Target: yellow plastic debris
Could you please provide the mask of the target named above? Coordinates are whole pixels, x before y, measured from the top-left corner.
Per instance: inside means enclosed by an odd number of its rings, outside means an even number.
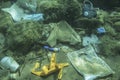
[[[35,69],[39,68],[39,63],[37,62],[31,72],[36,75],[39,76],[46,76],[57,71],[59,71],[58,78],[58,80],[60,80],[62,77],[62,72],[63,68],[69,65],[68,63],[56,63],[56,53],[53,53],[51,59],[50,64],[48,65],[43,66],[41,71],[38,71]]]
[[[63,70],[62,68],[59,72],[58,76],[58,80],[61,80],[62,76],[62,72]]]

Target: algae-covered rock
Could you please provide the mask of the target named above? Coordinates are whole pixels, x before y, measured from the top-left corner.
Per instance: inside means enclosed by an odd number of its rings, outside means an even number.
[[[110,10],[115,8],[116,7],[120,7],[119,2],[120,4],[120,1],[118,0],[108,0],[110,1],[106,0],[91,0],[95,6],[106,10]]]
[[[105,27],[106,31],[109,36],[115,36],[117,34],[115,30],[112,25],[111,25],[107,23],[106,23],[104,27]]]
[[[102,24],[98,19],[92,18],[94,19],[83,18],[79,18],[76,22],[75,27],[77,28],[81,28],[85,30],[86,32],[86,33],[90,34],[94,32],[97,27],[100,27],[98,26]],[[87,24],[87,25],[86,26],[86,24]]]
[[[119,44],[118,46],[118,41],[117,40],[113,40],[115,39],[107,35],[104,35],[104,36],[100,38],[102,44],[101,47],[101,52],[100,53],[106,56],[116,55],[119,54],[119,50],[116,48],[120,48]]]
[[[0,9],[3,8],[12,6],[11,5],[11,1],[9,0],[1,0],[0,3]]]
[[[38,7],[42,12],[42,10],[46,10],[54,8],[60,8],[62,4],[59,3],[58,0],[38,0]]]
[[[118,32],[120,32],[120,21],[116,21],[118,22],[115,22],[113,26],[114,26],[115,30]]]
[[[14,26],[14,22],[13,21],[9,14],[2,12],[0,12],[0,20],[1,18],[0,23],[0,32],[3,32],[1,33],[6,34],[6,30],[9,28],[7,27]]]
[[[45,21],[48,22],[49,21],[50,22],[55,21],[53,22],[57,21],[61,19],[61,16],[64,16],[60,14],[64,13],[66,11],[64,7],[64,4],[60,4],[59,0],[38,0],[37,4],[38,2],[37,12],[41,12],[44,13]]]
[[[10,48],[15,49],[19,49],[20,47],[21,51],[29,48],[33,45],[31,44],[34,44],[39,41],[41,37],[41,34],[42,30],[41,32],[42,27],[43,26],[38,24],[40,23],[34,22],[27,22],[23,23],[14,25],[16,26],[9,27],[9,29],[7,31],[7,44]]]
[[[0,53],[4,50],[5,44],[5,37],[1,32],[0,34]]]
[[[97,18],[101,23],[105,23],[108,18],[108,14],[109,16],[108,12],[107,12],[103,10],[99,10],[101,9],[97,10]]]
[[[81,4],[78,4],[80,3],[76,0],[38,0],[38,5],[37,12],[41,12],[44,13],[45,21],[45,22],[49,23],[50,22],[57,22],[61,20],[65,20],[69,22],[69,23],[73,23],[75,19],[79,18],[77,17],[81,15]]]
[[[29,51],[30,48],[35,46],[39,44],[49,44],[51,46],[55,46],[58,41],[61,42],[66,42],[71,44],[74,45],[81,42],[81,38],[80,37],[70,25],[65,21],[61,21],[58,23],[42,24],[41,22],[41,24],[37,22],[26,22],[15,24],[15,26],[12,26],[7,29],[7,44],[6,44],[10,49],[14,50]]]

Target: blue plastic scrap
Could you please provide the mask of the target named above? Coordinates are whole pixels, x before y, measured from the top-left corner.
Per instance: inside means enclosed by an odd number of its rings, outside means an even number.
[[[60,51],[60,48],[53,48],[48,46],[44,46],[44,49],[46,49],[50,51]]]
[[[106,31],[104,27],[99,27],[98,29],[97,27],[97,32],[100,34],[107,32]]]
[[[49,46],[44,46],[44,49],[49,49]]]

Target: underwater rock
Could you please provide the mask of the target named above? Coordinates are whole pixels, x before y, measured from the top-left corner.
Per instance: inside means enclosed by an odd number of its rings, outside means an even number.
[[[108,18],[108,14],[109,15],[107,11],[102,10],[98,9],[97,12],[97,18],[101,23],[105,23]]]
[[[105,10],[110,10],[115,8],[116,7],[120,7],[119,2],[120,4],[120,1],[118,0],[113,1],[115,0],[109,0],[109,2],[106,0],[91,0],[95,6]]]
[[[115,22],[113,26],[114,26],[115,30],[118,32],[120,32],[120,21],[116,21],[118,22]]]
[[[60,18],[61,20],[61,16],[64,16],[60,14],[65,13],[65,9],[64,5],[59,3],[59,0],[39,0],[37,1],[38,5],[37,8],[37,12],[41,12],[45,14],[45,22],[55,22],[59,20]]]
[[[99,52],[103,55],[108,56],[115,55],[119,54],[119,49],[118,51],[119,46],[118,45],[118,41],[117,40],[113,40],[115,39],[107,35],[105,35],[100,38],[101,42],[100,48],[101,52]]]
[[[115,36],[117,34],[115,30],[112,25],[111,25],[108,23],[106,23],[104,27],[105,27],[107,34],[111,36]]]
[[[79,2],[76,0],[38,0],[38,5],[37,12],[41,12],[44,13],[45,17],[45,22],[47,23],[54,22],[58,22],[62,20],[66,20],[69,24],[75,23],[74,22],[79,16],[81,16],[81,9],[82,11],[81,6],[80,2]]]
[[[59,0],[50,0],[52,1],[46,0],[42,0],[38,1],[39,5],[38,3],[38,9],[42,10],[46,10],[54,8],[60,8],[61,4],[57,1]]]
[[[11,5],[11,1],[9,0],[2,0],[4,1],[0,1],[0,9],[3,8],[12,6]]]
[[[9,48],[21,50],[22,51],[23,50],[27,51],[32,45],[33,43],[34,45],[37,41],[38,43],[41,37],[42,32],[41,29],[42,25],[38,25],[40,24],[36,22],[24,22],[26,23],[15,24],[17,25],[8,28],[7,33],[8,33],[7,38],[7,45]]]
[[[1,12],[0,15],[0,20],[1,18],[0,23],[0,32],[4,34],[6,34],[7,29],[9,28],[7,27],[14,26],[14,22],[13,21],[9,14]]]
[[[0,53],[4,50],[5,44],[5,38],[3,34],[1,32],[0,35]]]
[[[8,76],[10,72],[7,70],[1,70],[0,68],[0,75],[1,79],[5,80],[9,80],[9,76]]]
[[[29,51],[30,48],[34,47],[34,45],[41,44],[49,44],[51,46],[55,46],[57,43],[57,41],[61,42],[65,42],[69,43],[73,45],[81,42],[81,38],[80,37],[70,25],[65,21],[62,21],[58,23],[42,24],[37,23],[39,22],[26,22],[15,24],[15,25],[8,28],[7,31],[7,40],[6,47],[7,45],[10,49],[15,50],[25,51]]]
[[[76,20],[75,24],[76,22],[75,27],[76,28],[80,28],[84,29],[86,33],[91,34],[98,26],[102,24],[99,20],[94,18],[92,19],[82,18],[78,18],[80,19]],[[87,25],[86,26],[86,24],[87,24]]]

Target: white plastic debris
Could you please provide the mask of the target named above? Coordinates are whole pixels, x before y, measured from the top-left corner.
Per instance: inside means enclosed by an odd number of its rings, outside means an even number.
[[[97,56],[92,46],[90,44],[89,46],[80,50],[72,52],[69,52],[67,55],[69,59],[74,67],[79,73],[83,75],[85,80],[93,80],[99,77],[104,77],[114,73],[114,72],[102,59]]]
[[[43,15],[42,13],[38,13],[40,14],[35,14],[25,15],[23,18],[23,20],[32,20],[33,21],[44,20]]]
[[[99,53],[99,49],[98,44],[102,43],[101,42],[95,34],[91,34],[91,36],[87,36],[83,37],[82,45],[85,46],[91,45],[92,44],[96,52]]]
[[[3,8],[2,10],[9,13],[12,17],[14,21],[17,21],[15,22],[20,21],[29,20],[34,21],[43,20],[44,18],[43,19],[43,14],[42,13],[36,14],[29,14],[25,13],[24,9],[20,8],[18,5],[14,4],[9,8]]]
[[[92,44],[99,44],[100,42],[98,38],[95,34],[91,34],[90,38],[89,36],[87,36],[83,37],[83,43],[82,41],[83,46],[86,46]]]
[[[14,21],[20,21],[25,14],[24,13],[23,9],[19,8],[16,4],[14,4],[9,8],[3,8],[2,10],[9,13],[12,17]]]
[[[13,73],[14,72],[19,68],[19,64],[11,57],[6,56],[2,58],[0,62],[0,63],[2,67],[2,68],[6,69],[10,69]]]

